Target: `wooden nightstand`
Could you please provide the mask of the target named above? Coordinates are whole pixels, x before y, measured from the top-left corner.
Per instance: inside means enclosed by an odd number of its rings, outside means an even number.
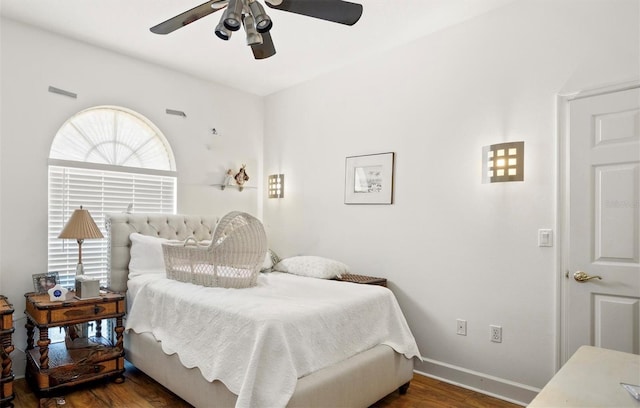
[[[387,287],[387,279],[368,276],[363,275],[349,274],[343,274],[340,278],[336,278],[336,280],[355,283],[377,285]]]
[[[90,381],[114,376],[117,382],[124,381],[123,317],[125,313],[125,295],[108,291],[98,298],[86,299],[72,299],[73,292],[69,292],[67,301],[59,302],[51,302],[48,294],[26,293],[26,297],[27,337],[27,365],[26,378],[33,388],[43,394],[60,388],[73,386]],[[96,336],[89,339],[98,345],[83,348],[67,349],[65,342],[51,343],[48,334],[48,328],[65,326],[96,321]],[[115,319],[115,344],[102,336],[102,319]],[[34,349],[34,327],[38,328],[39,338]]]
[[[4,407],[7,406],[11,407],[14,405],[10,402],[14,399],[13,388],[13,384],[14,376],[12,370],[12,361],[9,354],[15,349],[12,343],[12,333],[14,332],[12,315],[14,311],[13,307],[4,296],[0,296],[0,352],[2,363],[2,369],[0,379],[0,406]]]

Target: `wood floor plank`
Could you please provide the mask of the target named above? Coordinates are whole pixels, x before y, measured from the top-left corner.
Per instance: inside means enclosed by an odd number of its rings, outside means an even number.
[[[191,406],[127,362],[124,383],[118,384],[108,381],[100,381],[84,385],[48,398],[38,399],[22,378],[14,381],[15,396],[14,403],[16,408],[88,408],[191,408]],[[370,408],[517,408],[517,405],[423,376],[415,374],[408,391],[404,396],[394,392],[376,403]],[[61,398],[65,405],[57,403]]]
[[[372,406],[371,408],[518,408],[519,405],[514,404],[466,389],[449,384],[444,382],[420,375],[415,374],[408,391],[406,395],[399,395],[398,392],[390,394]]]

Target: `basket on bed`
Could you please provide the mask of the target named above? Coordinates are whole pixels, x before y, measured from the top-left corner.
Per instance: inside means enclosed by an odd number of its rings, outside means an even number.
[[[231,288],[244,288],[256,285],[258,275],[267,251],[266,235],[262,223],[254,217],[242,212],[234,211],[224,216],[217,225],[213,234],[212,240],[209,245],[198,245],[195,240],[189,238],[183,243],[177,244],[163,243],[163,251],[166,267],[167,277],[179,281],[192,283],[205,286]]]

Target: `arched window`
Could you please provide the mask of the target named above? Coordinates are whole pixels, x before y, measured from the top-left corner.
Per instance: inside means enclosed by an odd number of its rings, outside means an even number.
[[[58,235],[75,209],[81,206],[88,210],[105,236],[104,217],[106,213],[125,212],[131,205],[134,212],[155,213],[176,213],[176,174],[174,157],[167,140],[149,120],[131,110],[110,106],[100,106],[81,111],[66,121],[58,131],[52,143],[49,158],[48,241],[48,271],[59,273],[61,285],[72,287],[78,256],[77,243],[73,240],[58,239]],[[106,239],[84,240],[82,258],[85,274],[101,278],[101,285],[106,285],[107,254],[108,244]]]

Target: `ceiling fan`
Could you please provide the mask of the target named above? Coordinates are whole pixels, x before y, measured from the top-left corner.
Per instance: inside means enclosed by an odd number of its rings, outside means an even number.
[[[262,5],[256,0],[211,0],[182,13],[151,28],[151,32],[158,34],[167,34],[196,21],[219,10],[226,8],[214,33],[223,40],[228,40],[234,31],[238,31],[243,24],[247,40],[247,45],[251,46],[255,59],[264,59],[275,55],[276,51],[269,31],[273,25],[271,18],[266,14]],[[360,19],[363,10],[362,5],[342,0],[264,0],[268,7],[275,9],[347,25],[353,25]]]

